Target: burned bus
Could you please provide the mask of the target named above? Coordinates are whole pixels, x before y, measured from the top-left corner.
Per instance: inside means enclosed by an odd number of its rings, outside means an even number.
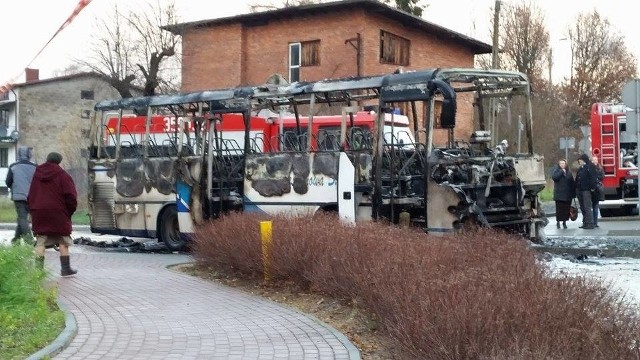
[[[518,72],[470,69],[431,69],[386,75],[224,89],[182,94],[104,101],[95,105],[97,115],[92,125],[89,166],[89,201],[92,232],[159,238],[171,249],[182,249],[197,225],[231,211],[252,211],[267,214],[313,214],[319,211],[335,212],[344,223],[385,220],[395,224],[402,218],[430,233],[446,233],[477,226],[500,228],[539,241],[546,219],[537,197],[545,183],[543,157],[533,153],[530,90],[526,76]],[[499,114],[507,119],[524,118],[524,140],[517,152],[505,147],[502,138],[514,139],[512,130],[499,124]],[[469,117],[464,122],[459,119],[462,113]]]

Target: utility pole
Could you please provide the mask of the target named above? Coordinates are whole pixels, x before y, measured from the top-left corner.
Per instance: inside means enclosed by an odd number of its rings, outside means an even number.
[[[552,49],[550,45],[549,48],[549,84],[552,85],[552,75],[553,57]]]
[[[493,28],[492,51],[492,69],[499,69],[499,29],[500,11],[501,1],[497,0],[495,2],[494,15]]]
[[[499,69],[499,33],[500,11],[501,0],[496,0],[494,8],[493,30],[492,45],[492,69]],[[489,128],[491,132],[492,148],[498,143],[497,135],[497,110],[496,101],[494,98],[490,98],[490,104],[489,108],[491,113],[489,117],[490,121]]]

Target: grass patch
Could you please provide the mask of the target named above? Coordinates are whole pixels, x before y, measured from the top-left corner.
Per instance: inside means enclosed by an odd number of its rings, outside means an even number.
[[[636,308],[608,285],[587,277],[555,276],[537,259],[536,254],[522,238],[485,229],[465,234],[430,236],[414,229],[403,229],[378,223],[364,223],[354,227],[342,225],[335,217],[319,214],[312,217],[273,217],[270,272],[274,281],[290,281],[305,291],[317,292],[336,299],[349,299],[371,315],[378,327],[413,354],[410,358],[429,359],[638,359],[640,355],[640,317]],[[266,217],[255,214],[229,214],[196,229],[192,254],[200,267],[231,272],[250,278],[261,277],[263,269],[258,223]]]
[[[544,189],[538,194],[539,196],[540,201],[545,202],[553,201],[553,182],[547,182],[547,183]]]
[[[86,209],[80,209],[75,212],[72,216],[72,224],[75,225],[89,225],[90,223],[90,219],[88,213]]]
[[[58,307],[56,303],[56,290],[43,288],[43,284],[46,274],[43,270],[36,268],[32,246],[9,246],[0,248],[0,359],[23,359],[41,349],[55,339],[64,328],[64,314]]]
[[[17,219],[17,216],[13,202],[7,198],[0,198],[0,223],[15,223]],[[75,225],[89,225],[90,223],[87,209],[79,209],[72,215],[72,223]]]
[[[9,199],[3,196],[0,200],[0,222],[5,223],[15,223],[17,218],[15,208],[13,202]]]

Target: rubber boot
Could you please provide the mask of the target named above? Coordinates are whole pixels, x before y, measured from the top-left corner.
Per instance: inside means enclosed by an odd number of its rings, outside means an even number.
[[[70,257],[68,256],[60,256],[61,270],[61,276],[69,276],[77,274],[77,270],[71,268],[70,265]]]
[[[44,256],[37,256],[36,259],[36,265],[37,269],[42,270],[44,270],[44,260],[45,260]]]

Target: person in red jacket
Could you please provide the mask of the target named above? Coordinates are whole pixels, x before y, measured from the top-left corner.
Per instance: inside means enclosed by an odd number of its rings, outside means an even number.
[[[61,268],[61,276],[72,276],[78,272],[70,267],[69,247],[73,242],[70,236],[72,229],[71,217],[77,207],[77,193],[74,182],[70,175],[59,166],[63,156],[56,152],[50,152],[47,157],[46,162],[37,166],[31,184],[27,199],[32,219],[32,229],[37,238],[36,249],[36,254],[39,264],[43,266],[46,247],[55,245],[59,246]]]

